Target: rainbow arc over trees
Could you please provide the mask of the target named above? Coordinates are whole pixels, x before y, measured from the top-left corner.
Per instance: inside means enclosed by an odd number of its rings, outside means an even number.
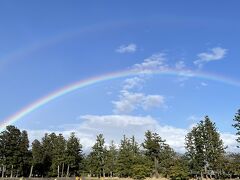
[[[149,74],[147,73],[153,74],[171,76],[183,76],[203,79],[215,81],[238,87],[240,87],[240,81],[224,76],[209,73],[205,72],[186,70],[178,70],[174,69],[162,70],[153,70],[145,72],[133,70],[132,69],[130,70],[126,70],[113,72],[100,75],[81,80],[65,86],[37,100],[18,111],[14,114],[1,121],[0,126],[0,130],[2,130],[8,125],[14,124],[15,122],[20,120],[24,117],[45,105],[54,100],[72,92],[91,85],[98,83],[115,79],[119,78],[135,76]]]

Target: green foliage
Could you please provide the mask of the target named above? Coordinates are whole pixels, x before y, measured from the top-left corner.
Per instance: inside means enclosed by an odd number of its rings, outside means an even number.
[[[145,155],[151,159],[152,161],[152,165],[154,166],[153,173],[157,178],[159,175],[159,173],[164,176],[167,177],[169,174],[169,169],[172,164],[175,153],[171,147],[167,144],[166,145],[165,140],[161,140],[163,139],[156,133],[150,132],[152,131],[147,131],[145,134],[145,139],[143,144],[142,145],[145,151]]]
[[[96,137],[96,141],[88,155],[84,156],[82,152],[82,146],[79,140],[73,132],[67,140],[60,134],[56,135],[55,133],[45,134],[41,141],[35,139],[32,143],[31,150],[29,150],[29,143],[27,131],[21,131],[13,126],[7,126],[5,131],[0,133],[0,163],[5,169],[4,176],[29,176],[31,165],[33,168],[33,176],[41,177],[71,176],[88,175],[98,177],[130,177],[137,180],[142,180],[148,177],[156,176],[160,175],[172,179],[188,179],[191,175],[196,174],[204,173],[208,175],[210,171],[214,172],[217,178],[232,178],[240,176],[240,154],[225,154],[223,143],[218,132],[215,124],[206,116],[204,120],[199,122],[186,136],[186,156],[178,156],[171,147],[156,133],[149,131],[145,132],[145,140],[140,146],[133,135],[130,139],[124,136],[118,148],[112,141],[109,146],[105,146],[105,140],[102,133]],[[237,114],[235,119],[239,119]]]
[[[203,172],[207,173],[208,170],[212,170],[220,173],[221,169],[223,165],[224,150],[225,148],[216,127],[215,123],[214,123],[210,120],[208,116],[206,116],[204,120],[197,124],[197,126],[192,129],[191,132],[188,133],[186,137],[186,146],[185,146],[187,151],[186,154],[189,159],[189,164],[191,169],[199,174]]]
[[[180,180],[189,179],[189,170],[187,162],[181,157],[178,158],[173,161],[173,165],[169,168],[169,177],[172,179],[176,180]]]
[[[33,173],[34,174],[38,176],[42,176],[44,173],[44,165],[45,165],[43,161],[43,149],[42,145],[39,140],[34,140],[32,143],[32,165],[34,166]]]
[[[5,175],[10,176],[27,176],[29,172],[28,170],[30,165],[31,159],[31,152],[28,150],[29,146],[28,136],[26,131],[22,131],[22,132],[14,126],[10,125],[12,126],[7,126],[5,130],[0,134],[0,160],[6,171]]]
[[[174,165],[174,160],[176,156],[176,153],[174,151],[169,145],[165,144],[164,144],[160,152],[158,157],[159,161],[158,167],[158,171],[161,175],[165,177],[169,177],[170,173],[169,170],[170,172],[170,167]]]
[[[80,141],[75,135],[75,133],[71,133],[71,134],[68,140],[67,139],[66,148],[66,155],[65,153],[66,164],[69,165],[70,173],[70,175],[78,175],[80,170],[80,173],[82,168],[83,168],[82,163],[83,159],[82,148],[82,144],[81,146]]]
[[[97,177],[105,176],[106,162],[107,150],[105,146],[105,140],[103,136],[103,134],[99,134],[96,139],[96,142],[92,148],[92,151],[89,156],[90,162],[90,167],[91,171],[95,173]]]
[[[63,176],[76,175],[80,169],[83,157],[82,152],[82,146],[79,140],[73,132],[66,141],[62,134],[57,135],[54,133],[50,133],[52,134],[47,134],[42,138],[42,142],[38,141],[39,140],[34,140],[32,144],[33,167],[33,174],[36,176],[51,176],[49,177]]]
[[[131,168],[133,164],[133,154],[132,149],[133,151],[132,145],[130,139],[126,138],[125,134],[122,140],[121,139],[121,144],[120,144],[118,157],[117,162],[117,167],[118,175],[121,177],[128,177],[132,175]]]
[[[116,172],[117,164],[118,151],[116,146],[112,140],[109,147],[109,150],[107,150],[106,165],[106,173],[108,173],[110,177],[113,177]]]
[[[230,178],[232,179],[234,175],[234,177],[238,176],[239,178],[240,174],[240,154],[234,153],[229,153],[231,154],[227,154],[224,158],[224,164],[223,171],[225,172],[225,176],[226,178]]]
[[[151,171],[147,165],[143,164],[134,164],[132,168],[132,178],[138,180],[142,180],[146,178],[147,177],[149,177],[149,172]]]

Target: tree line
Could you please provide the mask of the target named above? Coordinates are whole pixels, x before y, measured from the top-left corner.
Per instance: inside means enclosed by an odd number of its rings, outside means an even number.
[[[225,153],[226,147],[225,147],[215,124],[207,116],[189,131],[185,138],[185,145],[186,151],[183,155],[175,152],[158,133],[150,131],[145,131],[144,141],[141,143],[137,142],[134,136],[128,138],[124,135],[119,145],[117,145],[112,141],[107,147],[103,134],[97,135],[96,140],[89,153],[84,154],[82,150],[82,146],[78,137],[73,132],[68,139],[64,138],[62,134],[45,134],[41,140],[34,140],[30,148],[27,131],[21,131],[16,127],[11,125],[6,127],[6,129],[0,133],[0,175],[3,177],[63,177],[78,176],[105,177],[130,177],[136,179],[143,179],[147,177],[165,177],[173,179],[185,179],[201,177],[210,178],[229,178],[240,177],[240,153]],[[234,117],[233,126],[236,130],[237,137],[236,141],[240,144],[240,109]]]

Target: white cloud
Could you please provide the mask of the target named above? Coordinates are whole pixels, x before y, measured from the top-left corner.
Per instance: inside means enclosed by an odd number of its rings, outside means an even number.
[[[163,53],[157,53],[159,54],[154,54],[148,58],[144,59],[144,61],[142,63],[136,64],[133,66],[133,70],[137,71],[138,72],[147,73],[151,73],[153,71],[159,70],[163,70],[163,71],[168,69],[168,65],[164,62],[166,61],[165,54]]]
[[[165,98],[163,96],[159,95],[147,95],[143,97],[142,107],[146,110],[154,107],[158,107],[160,106],[162,107],[166,107],[165,102]]]
[[[145,126],[152,125],[156,123],[154,119],[152,117],[148,116],[143,117],[139,116],[121,115],[105,115],[101,116],[95,115],[85,115],[80,117],[81,119],[89,121],[92,124],[103,124],[109,126],[119,127],[136,126]]]
[[[144,139],[144,133],[148,130],[158,133],[168,144],[178,152],[182,153],[185,152],[184,143],[185,145],[185,137],[191,128],[179,128],[172,126],[161,125],[157,120],[150,116],[141,116],[119,115],[83,115],[78,118],[79,123],[73,124],[65,124],[60,127],[61,130],[55,131],[56,134],[62,133],[64,137],[68,138],[71,132],[75,132],[77,137],[79,137],[82,144],[85,152],[90,150],[93,145],[98,134],[103,133],[107,144],[113,139],[115,143],[119,144],[124,134],[129,137],[134,135],[139,143],[142,143]],[[227,151],[233,152],[237,152],[239,150],[236,148],[237,144],[235,140],[236,136],[232,134],[228,133],[221,133],[221,137],[224,141],[224,145],[228,147]],[[54,132],[49,130],[28,130],[30,141],[32,141],[35,139],[41,139],[45,133],[49,133]]]
[[[138,87],[142,87],[142,85],[144,82],[145,81],[144,78],[141,78],[136,76],[134,77],[125,79],[123,87],[124,90],[127,90],[132,89]]]
[[[227,49],[225,49],[220,47],[217,47],[210,49],[210,52],[204,52],[197,55],[198,57],[198,58],[195,62],[194,60],[194,64],[198,66],[198,67],[202,67],[204,63],[208,63],[207,62],[220,60],[224,58],[227,52]]]
[[[116,52],[121,53],[134,53],[137,49],[137,48],[136,44],[132,43],[127,45],[121,45],[118,49],[117,47]]]
[[[231,152],[238,152],[239,150],[237,147],[236,139],[237,139],[236,135],[228,133],[221,133],[221,137],[224,143],[224,145],[228,147],[226,150],[226,151]]]
[[[36,130],[27,130],[29,138],[29,141],[32,142],[36,139],[40,140],[40,142],[42,138],[46,133],[51,134],[53,132],[57,134],[61,134],[66,138],[68,138],[72,132],[75,132],[75,134],[79,139],[80,137],[80,142],[83,146],[83,148],[85,151],[90,149],[94,143],[95,141],[95,133],[94,135],[89,133],[84,133],[80,131],[78,131],[78,128],[73,128],[69,129],[65,129],[60,131],[51,131],[46,129]],[[77,125],[78,127],[79,125],[79,124]],[[70,125],[65,125],[68,126]],[[76,126],[76,124],[74,125]]]
[[[130,113],[135,110],[139,108],[141,108],[145,110],[156,107],[165,107],[165,99],[163,96],[159,95],[146,95],[142,93],[133,93],[126,90],[122,90],[120,93],[118,101],[114,101],[112,102],[114,105],[115,106],[113,111],[117,114],[126,114]]]
[[[159,124],[157,120],[150,116],[141,116],[119,115],[84,115],[79,118],[85,122],[78,125],[73,125],[73,128],[78,131],[84,131],[85,127],[90,127],[95,130],[88,130],[87,132],[94,136],[93,142],[95,140],[95,136],[99,133],[103,133],[105,138],[106,138],[106,142],[110,142],[112,139],[118,143],[121,139],[124,134],[129,137],[134,135],[139,143],[143,142],[144,138],[144,133],[148,130],[150,130],[158,133],[162,138],[167,140],[167,143],[177,151],[180,152],[184,152],[184,141],[187,130],[170,126],[163,126]]]

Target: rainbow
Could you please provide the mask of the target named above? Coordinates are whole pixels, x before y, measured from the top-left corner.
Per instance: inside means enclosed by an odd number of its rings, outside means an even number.
[[[125,70],[123,71],[113,72],[81,80],[66,86],[55,91],[39,99],[34,102],[23,108],[19,111],[3,120],[0,124],[0,130],[2,130],[8,125],[13,124],[17,121],[21,120],[24,117],[45,105],[54,100],[72,92],[91,85],[102,82],[119,78],[134,76],[142,74],[142,72],[131,70]],[[166,70],[162,71],[158,70],[151,71],[151,74],[156,74],[172,76],[183,76],[194,77],[209,80],[211,80],[231,85],[235,86],[240,87],[240,81],[230,78],[214,74],[203,72],[196,71],[196,72],[188,70],[184,70],[168,69],[170,70]]]

